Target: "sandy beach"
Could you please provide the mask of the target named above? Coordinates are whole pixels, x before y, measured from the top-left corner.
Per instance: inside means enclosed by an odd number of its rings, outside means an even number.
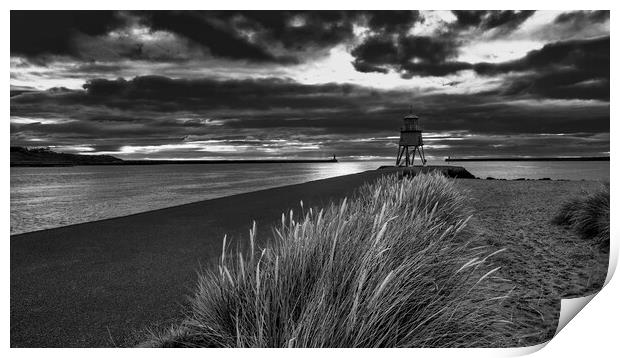
[[[511,296],[519,299],[506,302],[513,309],[516,315],[525,315],[540,323],[538,329],[523,327],[514,335],[525,337],[515,343],[521,346],[537,344],[552,338],[556,329],[560,308],[560,298],[568,298],[586,296],[601,289],[606,277],[608,265],[608,253],[602,251],[590,241],[584,240],[568,229],[550,223],[550,219],[555,215],[566,200],[596,190],[602,184],[591,181],[546,181],[458,180],[457,185],[468,191],[475,211],[471,225],[478,230],[482,243],[498,249],[507,249],[495,257],[494,264],[501,266],[500,275],[507,279],[502,290],[513,290]]]
[[[169,324],[179,318],[196,280],[196,271],[201,267],[209,266],[220,253],[223,235],[227,234],[232,245],[245,245],[252,220],[257,222],[259,242],[264,242],[271,235],[270,226],[280,221],[281,213],[298,208],[302,199],[305,207],[320,206],[348,195],[361,185],[377,178],[382,172],[367,172],[215,199],[123,217],[18,235],[11,236],[11,347],[93,347],[130,346],[140,343],[145,329]],[[473,224],[487,245],[506,249],[497,259],[507,287],[514,287],[513,295],[520,298],[519,302],[507,302],[523,313],[525,305],[529,313],[542,317],[545,324],[535,331],[521,333],[530,337],[521,344],[532,344],[549,338],[555,330],[560,297],[581,296],[600,289],[607,271],[607,255],[564,228],[551,225],[549,221],[565,199],[596,188],[599,183],[580,181],[515,181],[455,179],[459,187],[468,192],[474,211]]]

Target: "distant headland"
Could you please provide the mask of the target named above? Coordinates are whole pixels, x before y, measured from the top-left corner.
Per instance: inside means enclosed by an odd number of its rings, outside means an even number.
[[[83,155],[55,152],[47,148],[28,148],[13,146],[10,149],[10,163],[11,167],[20,166],[64,166],[85,165],[120,164],[124,162],[123,160],[109,155]]]
[[[255,164],[265,163],[334,163],[338,162],[334,154],[333,158],[325,159],[259,159],[237,160],[125,160],[109,155],[88,155],[72,154],[55,152],[47,148],[27,148],[14,146],[16,147],[11,147],[10,167],[41,167],[64,166],[93,165],[154,165],[177,164]]]

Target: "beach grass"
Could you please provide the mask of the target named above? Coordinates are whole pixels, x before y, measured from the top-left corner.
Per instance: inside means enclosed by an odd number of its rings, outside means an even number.
[[[184,322],[167,330],[154,333],[144,345],[158,347],[476,347],[508,345],[515,324],[504,312],[503,303],[509,292],[498,292],[493,282],[501,280],[499,267],[493,264],[493,256],[503,251],[476,244],[474,230],[467,226],[471,213],[467,198],[457,189],[452,180],[436,173],[400,179],[393,174],[361,188],[351,197],[321,209],[300,207],[300,212],[283,214],[281,224],[273,228],[273,237],[264,249],[256,245],[256,226],[249,231],[250,249],[246,255],[228,249],[226,237],[217,267],[202,272]]]
[[[609,241],[610,233],[610,191],[609,184],[602,184],[597,190],[591,193],[585,193],[581,196],[572,198],[566,201],[552,220],[554,224],[566,226],[573,230],[582,238],[603,244]]]

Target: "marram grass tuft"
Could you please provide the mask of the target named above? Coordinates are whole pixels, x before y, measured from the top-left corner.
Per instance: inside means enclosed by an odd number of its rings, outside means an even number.
[[[602,186],[596,191],[590,194],[584,193],[582,197],[577,197],[567,201],[563,204],[557,215],[553,218],[552,222],[558,225],[563,225],[568,227],[575,231],[578,235],[584,239],[592,240],[597,243],[604,244],[608,242],[610,237],[610,189],[608,184]]]
[[[258,249],[255,244],[256,228],[250,230],[251,251],[248,256],[229,252],[225,241],[218,267],[201,275],[187,316],[182,325],[152,337],[146,345],[162,347],[461,347],[502,346],[514,327],[509,318],[502,316],[502,301],[508,296],[489,290],[500,268],[491,264],[491,257],[500,251],[488,252],[486,247],[471,244],[472,233],[467,227],[470,213],[465,198],[455,187],[452,181],[437,174],[398,180],[395,176],[383,178],[360,189],[354,196],[320,210],[310,209],[302,214],[303,219],[295,222],[293,212],[283,216],[268,247]]]

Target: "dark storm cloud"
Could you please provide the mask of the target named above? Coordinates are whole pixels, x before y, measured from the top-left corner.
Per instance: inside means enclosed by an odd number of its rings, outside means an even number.
[[[598,78],[587,71],[573,70],[560,70],[553,72],[522,76],[507,82],[499,92],[503,95],[507,96],[516,95],[533,95],[539,97],[565,99],[594,99],[598,100],[609,101],[610,97],[610,83],[608,78]]]
[[[490,75],[515,71],[525,71],[568,67],[591,71],[592,74],[609,77],[610,53],[610,38],[607,36],[602,38],[583,40],[574,40],[547,44],[539,50],[530,51],[526,56],[517,60],[507,62],[491,64],[487,63],[480,63],[475,66],[476,71],[481,74]]]
[[[84,86],[86,92],[76,92],[66,99],[92,104],[101,104],[121,108],[125,108],[139,105],[143,108],[150,108],[165,111],[182,108],[203,109],[233,108],[238,109],[263,109],[295,107],[300,108],[316,108],[329,107],[334,108],[350,105],[360,97],[371,98],[376,95],[376,91],[352,85],[331,83],[318,85],[303,85],[290,80],[277,78],[233,80],[222,81],[208,78],[198,79],[173,79],[161,76],[141,76],[128,81],[123,79],[114,80],[98,79],[88,81]]]
[[[462,65],[454,63],[447,63],[449,58],[454,58],[458,54],[456,40],[448,36],[403,36],[394,41],[392,34],[385,34],[371,37],[352,50],[351,54],[355,57],[353,64],[356,69],[361,72],[377,72],[386,73],[391,69],[395,69],[406,78],[413,75],[428,76],[440,76],[462,70]]]
[[[582,27],[585,25],[590,25],[593,23],[599,23],[608,21],[610,17],[610,10],[600,10],[598,11],[577,11],[565,13],[558,15],[554,22],[558,24],[562,24],[571,23],[577,26]]]
[[[440,38],[408,36],[396,42],[387,37],[372,37],[351,52],[356,59],[353,64],[358,71],[387,73],[391,69],[397,70],[403,78],[410,78],[414,76],[443,76],[470,69],[483,76],[513,75],[505,77],[502,91],[502,95],[528,94],[543,98],[590,99],[609,100],[610,42],[609,36],[592,39],[563,41],[547,44],[540,49],[531,51],[518,60],[496,63],[470,63],[450,60],[455,57],[456,46],[450,38]]]
[[[513,72],[524,72],[525,74],[504,81],[503,95],[528,94],[548,98],[560,98],[597,99],[609,101],[610,85],[610,37],[604,37],[589,40],[574,40],[549,44],[538,50],[532,51],[522,58],[518,60],[496,64],[483,63],[474,65],[473,68],[480,74],[489,76]]]
[[[452,11],[458,19],[453,23],[447,24],[431,36],[417,36],[411,35],[399,28],[387,27],[376,29],[376,34],[367,38],[363,42],[353,49],[351,53],[354,57],[353,65],[359,72],[373,72],[386,73],[390,70],[396,70],[404,78],[411,78],[415,76],[443,76],[456,73],[462,70],[472,68],[472,64],[454,60],[458,57],[460,49],[466,42],[463,38],[464,34],[471,36],[470,29],[482,32],[493,30],[495,37],[507,34],[513,31],[535,12],[533,11]],[[422,18],[416,17],[405,28],[410,29],[416,21],[424,22]]]
[[[491,11],[469,10],[458,10],[456,11],[452,11],[457,18],[456,24],[454,26],[458,28],[467,28],[472,27],[484,30],[499,29],[503,33],[509,32],[515,29],[536,12],[532,10],[511,11]]]
[[[112,73],[121,71],[124,67],[120,65],[116,64],[112,64],[92,63],[87,62],[85,63],[81,63],[72,68],[71,67],[71,72],[76,73],[76,75],[83,77],[86,74],[101,73]],[[68,77],[71,74],[67,74]]]
[[[154,11],[145,13],[137,13],[143,16],[142,20],[154,30],[165,30],[185,37],[205,47],[215,56],[236,59],[242,59],[256,61],[277,61],[276,57],[261,46],[252,43],[243,38],[233,31],[231,31],[229,24],[218,26],[212,18],[201,12],[161,11]]]
[[[63,11],[13,10],[10,15],[11,19],[10,24],[11,54],[35,57],[41,55],[77,55],[75,44],[75,37],[81,34],[92,36],[102,35],[124,23],[115,11]]]
[[[252,31],[267,46],[271,44],[281,45],[285,49],[302,51],[307,48],[321,48],[335,45],[349,39],[353,36],[352,29],[352,24],[357,18],[356,14],[344,11],[242,11],[240,12],[229,12],[227,17],[232,19],[239,30]]]
[[[427,36],[413,36],[410,30],[426,21],[418,11],[250,11],[128,12],[11,12],[11,56],[11,82],[18,85],[11,88],[11,145],[51,145],[115,152],[126,146],[155,146],[153,157],[189,157],[232,155],[246,149],[256,156],[275,155],[291,150],[300,155],[316,155],[317,150],[344,155],[392,155],[402,118],[412,101],[426,132],[435,135],[428,140],[429,150],[439,156],[459,152],[485,155],[491,147],[495,153],[508,155],[604,153],[609,150],[609,36],[601,37],[608,25],[609,12],[566,12],[541,29],[520,30],[544,33],[535,39],[552,39],[546,45],[515,60],[496,63],[470,63],[459,59],[462,50],[478,37],[494,40],[516,30],[532,13],[508,11],[456,12],[457,21],[432,23],[433,33]],[[437,88],[442,79],[419,80],[420,88],[387,90],[340,83],[303,84],[287,78],[246,79],[247,77],[284,74],[305,78],[304,67],[311,67],[334,46],[344,44],[353,57],[353,65],[358,72],[398,73],[402,78],[454,75],[469,69],[462,77],[443,79],[445,88]],[[42,91],[27,86],[39,79],[58,85],[75,86],[76,79],[85,84],[81,90],[58,87]],[[462,84],[473,75],[474,85]],[[146,154],[128,151],[137,159]],[[307,62],[310,66],[282,67]],[[51,82],[54,75],[67,81]],[[137,73],[161,75],[132,77]]]
[[[144,136],[173,136],[178,139],[188,135],[202,135],[215,131],[221,134],[230,131],[241,133],[245,130],[260,132],[267,128],[306,128],[305,132],[325,132],[331,129],[341,133],[351,127],[351,116],[357,117],[358,125],[354,131],[367,132],[385,127],[385,122],[381,120],[381,116],[364,114],[363,106],[382,105],[389,95],[357,86],[332,84],[318,85],[305,85],[279,79],[220,81],[210,79],[178,80],[163,77],[145,76],[128,81],[122,80],[93,80],[86,83],[84,91],[71,91],[57,90],[25,94],[14,97],[11,106],[11,116],[29,118],[52,118],[62,123],[15,124],[12,128],[12,133],[29,132],[34,137],[45,137],[53,133],[67,137],[112,137],[121,142],[120,138],[134,137],[144,127]]]
[[[372,31],[393,32],[406,32],[420,19],[419,11],[240,11],[170,12],[156,11],[137,13],[143,23],[154,29],[166,30],[191,40],[205,47],[215,56],[227,58],[263,62],[293,63],[304,61],[308,55],[312,57],[312,51],[327,49],[350,40],[354,37],[353,24],[366,24]]]
[[[553,41],[551,42],[563,41],[573,39],[583,39],[594,38],[609,35],[610,26],[608,9],[599,11],[574,11],[561,13],[552,21],[532,30],[529,34],[532,38],[542,40],[546,42]]]
[[[10,88],[10,97],[13,97],[22,94],[32,92],[38,92],[35,88],[27,86],[15,86],[11,85]]]
[[[373,72],[386,73],[393,69],[404,78],[419,76],[444,76],[475,67],[478,73],[503,72],[501,67],[516,70],[517,63],[489,66],[458,61],[459,51],[477,31],[493,31],[497,35],[513,31],[532,15],[532,11],[453,11],[457,19],[454,23],[446,23],[431,36],[413,36],[407,32],[417,24],[425,21],[418,11],[140,11],[124,12],[100,11],[12,11],[11,16],[11,53],[16,56],[24,56],[44,64],[46,55],[65,55],[88,61],[78,64],[84,69],[76,73],[112,73],[122,68],[120,64],[94,62],[110,60],[185,61],[203,57],[206,53],[217,58],[240,60],[254,63],[293,64],[312,60],[337,44],[347,43],[355,37],[353,31],[354,24],[366,26],[370,29],[369,36],[351,50],[354,68],[360,72]],[[566,26],[573,27],[572,32],[579,31],[593,24],[608,21],[609,11],[576,11],[559,15],[553,23],[562,25],[555,30],[569,31]],[[138,25],[146,26],[150,36],[162,31],[176,37],[151,39],[147,41],[128,30]],[[110,31],[116,31],[117,35],[110,37]]]
[[[88,82],[83,90],[57,89],[19,94],[11,98],[11,145],[48,145],[77,151],[82,147],[119,154],[126,158],[167,158],[174,157],[197,158],[205,157],[218,158],[240,155],[259,157],[285,155],[314,157],[327,153],[337,153],[338,157],[367,155],[392,156],[395,149],[395,139],[403,116],[412,100],[426,132],[447,133],[427,140],[429,156],[452,156],[455,150],[471,155],[484,154],[491,148],[497,153],[530,155],[544,153],[551,155],[592,153],[600,155],[608,149],[608,139],[599,138],[599,133],[609,133],[609,104],[598,102],[541,102],[527,94],[504,95],[497,93],[458,95],[414,93],[402,90],[379,90],[357,86],[336,84],[306,85],[279,79],[217,81],[210,79],[173,79],[146,75],[129,81],[96,79]],[[540,136],[545,133],[583,133],[582,137],[571,140]],[[123,152],[126,146],[149,148],[144,152]],[[546,148],[551,143],[563,143],[561,147]]]
[[[418,11],[392,10],[380,10],[378,11],[368,11],[361,13],[367,17],[367,25],[372,31],[379,32],[401,33],[406,32],[418,22],[423,22],[424,20]]]
[[[22,56],[45,63],[45,56],[54,55],[67,56],[88,61],[119,59],[158,61],[184,61],[209,54],[213,57],[259,63],[292,64],[306,61],[321,55],[337,44],[346,43],[354,38],[353,28],[355,24],[368,26],[372,31],[405,33],[418,21],[423,21],[418,11],[119,11],[12,11],[11,16],[11,55]],[[131,30],[141,25],[152,35],[158,31],[174,35],[175,39],[158,39],[164,43],[158,44],[143,40]],[[175,40],[187,40],[189,44],[173,44]],[[110,36],[111,31],[117,32],[114,36]]]
[[[166,61],[186,60],[188,55],[177,51],[189,51],[189,49],[165,49],[154,56],[146,50],[147,43],[130,34],[109,38],[110,31],[125,31],[136,23],[148,26],[150,32],[162,30],[188,40],[193,44],[215,57],[262,62],[293,62],[292,56],[277,56],[269,51],[268,43],[255,43],[243,37],[238,28],[233,25],[233,18],[243,16],[240,12],[223,12],[175,11],[124,12],[104,11],[11,11],[11,55],[22,56],[44,63],[47,55],[62,55],[87,60],[106,60],[113,56],[118,58]],[[97,41],[98,45],[94,48],[88,46],[91,41]]]
[[[75,136],[99,136],[130,137],[140,133],[146,136],[156,135],[179,138],[222,130],[252,130],[263,131],[268,128],[296,130],[304,128],[319,132],[336,134],[393,132],[397,128],[399,119],[414,95],[406,91],[381,91],[358,86],[333,84],[307,85],[277,79],[222,81],[208,79],[184,80],[147,76],[129,80],[93,80],[86,83],[84,91],[60,90],[26,93],[13,97],[11,101],[11,115],[15,117],[58,119],[60,123],[15,124],[11,133],[27,131],[44,134],[59,133]],[[430,95],[416,94],[416,110],[433,119],[426,125],[433,130],[469,130],[501,133],[576,130],[586,128],[593,131],[608,130],[609,122],[608,105],[597,104],[553,105],[535,105],[536,101],[530,96],[503,96],[498,94],[476,95]],[[521,98],[523,103],[509,103],[516,98]]]

